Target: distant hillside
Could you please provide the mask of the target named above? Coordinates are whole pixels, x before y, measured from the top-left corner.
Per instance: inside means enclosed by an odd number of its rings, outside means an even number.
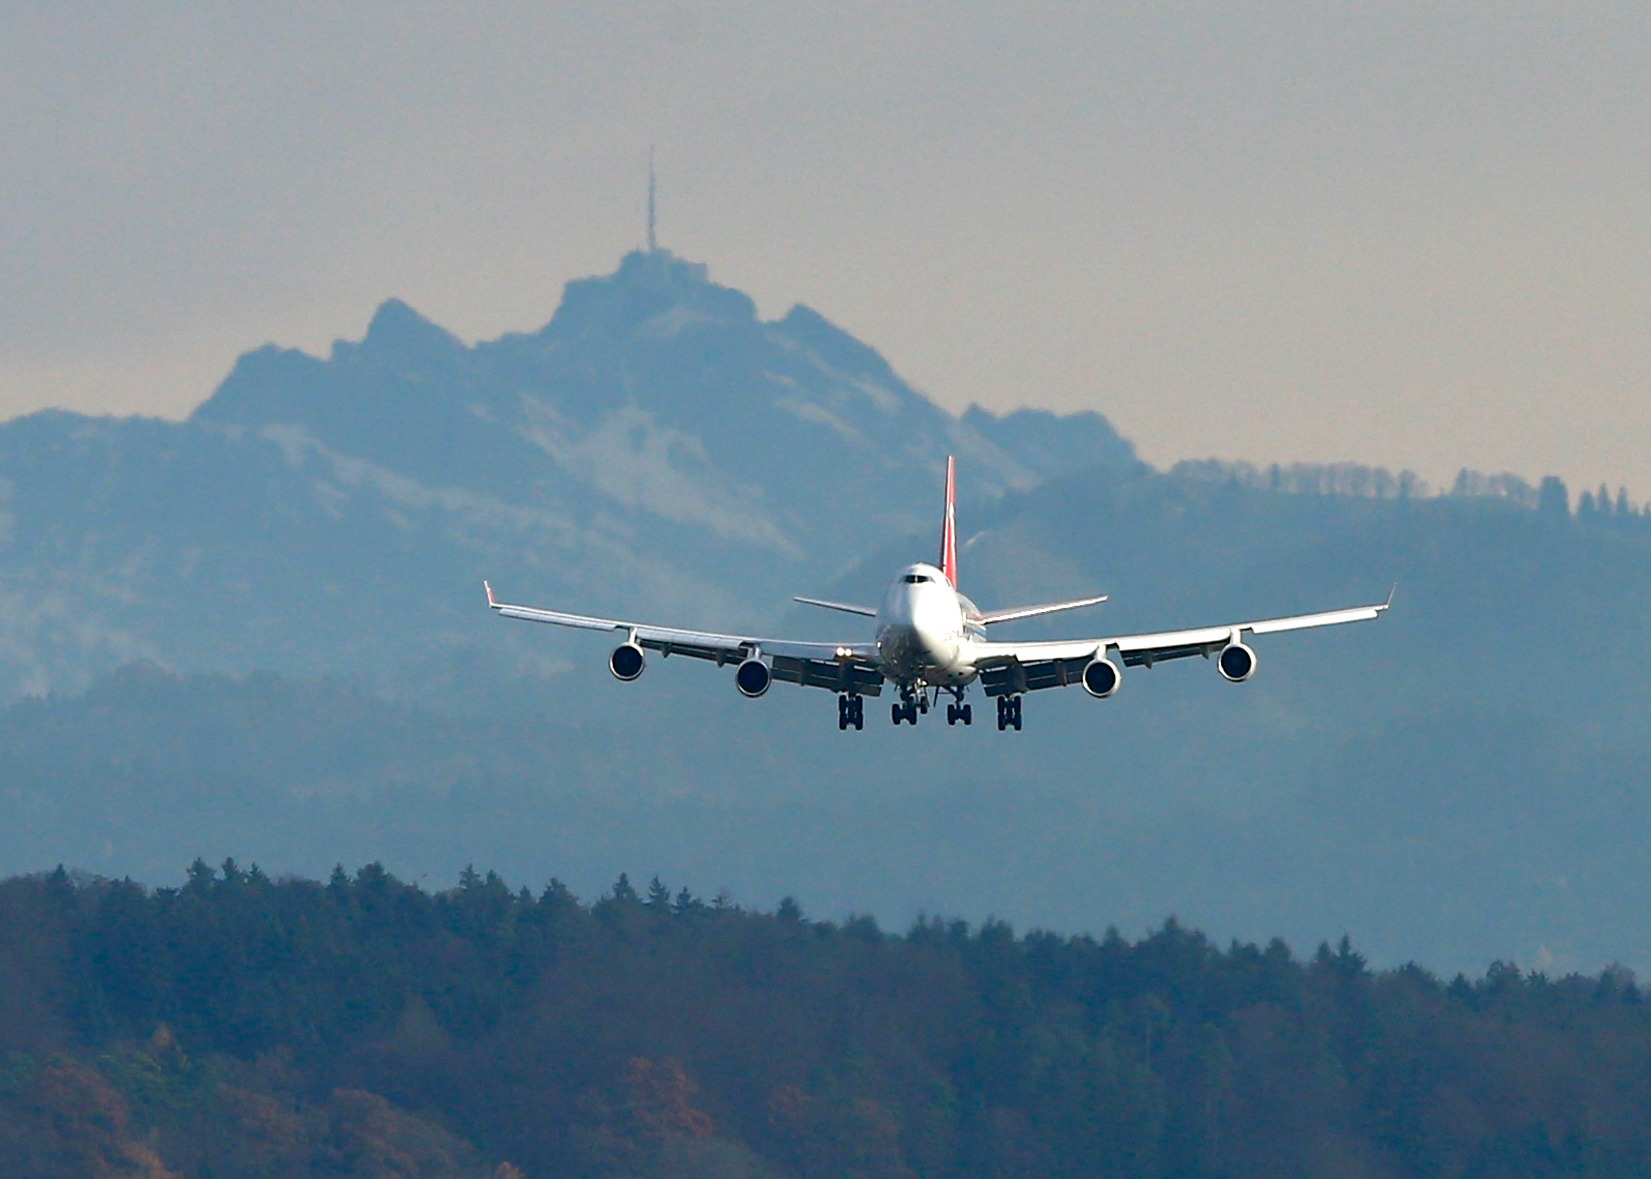
[[[1651,521],[1621,494],[1590,492],[1573,512],[1558,482],[1464,474],[1441,496],[1409,477],[1343,465],[1265,469],[1209,462],[1152,472],[1098,415],[945,413],[900,380],[876,353],[803,308],[765,323],[745,297],[668,254],[631,255],[613,275],[573,283],[545,329],[468,347],[392,300],[359,343],[339,343],[326,359],[270,348],[250,354],[187,424],[40,414],[0,428],[0,747],[0,872],[67,864],[158,883],[179,861],[234,855],[280,873],[375,857],[410,875],[450,876],[472,860],[535,882],[556,871],[586,891],[631,868],[768,898],[794,892],[820,913],[944,911],[1080,930],[1153,927],[1171,912],[1218,934],[1311,942],[1347,931],[1378,961],[1467,969],[1497,957],[1556,969],[1651,968],[1650,791]],[[1379,600],[1398,582],[1395,608],[1377,624],[1263,640],[1257,678],[1234,688],[1199,659],[1130,672],[1114,701],[1055,691],[1028,699],[1026,733],[893,727],[873,708],[866,733],[837,733],[829,694],[783,688],[746,702],[714,667],[658,658],[635,686],[608,677],[603,638],[501,621],[482,607],[480,578],[528,601],[710,625],[764,625],[823,639],[864,637],[863,620],[785,606],[796,591],[875,601],[893,567],[934,551],[940,470],[947,452],[962,456],[962,585],[984,607],[1108,592],[1102,608],[1018,625],[1009,634],[1125,633]]]
[[[1128,673],[1118,698],[1100,703],[1075,690],[1030,696],[1025,734],[930,725],[896,731],[874,710],[864,734],[837,733],[829,694],[780,687],[758,702],[739,698],[727,676],[703,664],[656,660],[637,685],[611,680],[602,639],[483,619],[526,636],[561,672],[524,675],[499,654],[425,665],[425,681],[390,704],[359,683],[189,677],[134,667],[80,695],[23,702],[0,714],[0,872],[65,863],[159,883],[177,862],[201,854],[314,873],[363,854],[438,879],[480,860],[530,882],[557,873],[587,891],[624,869],[697,880],[753,898],[797,894],[815,911],[992,915],[1074,931],[1150,927],[1172,912],[1220,934],[1310,942],[1350,932],[1377,961],[1465,969],[1498,957],[1555,969],[1596,969],[1614,959],[1651,970],[1651,938],[1639,916],[1651,902],[1643,849],[1651,843],[1650,745],[1641,703],[1651,694],[1651,536],[1642,517],[1573,517],[1483,496],[1401,500],[1275,492],[1197,477],[1090,474],[1012,496],[965,519],[964,585],[985,604],[1106,589],[1112,602],[1042,628],[1141,629],[1380,599],[1397,580],[1395,608],[1377,624],[1262,640],[1257,678],[1235,688],[1199,659]],[[836,587],[847,598],[878,584],[905,550],[894,544]]]
[[[1134,452],[1098,414],[970,413],[956,419],[907,385],[876,352],[802,306],[775,323],[760,321],[748,296],[710,282],[704,268],[663,253],[629,255],[614,275],[572,282],[545,329],[468,347],[396,300],[383,305],[360,343],[339,342],[325,359],[270,346],[248,354],[186,424],[45,413],[0,426],[0,596],[0,696],[73,685],[134,656],[185,668],[393,674],[410,661],[491,645],[532,662],[536,649],[490,627],[477,595],[484,575],[515,595],[595,610],[663,613],[689,624],[745,625],[774,615],[790,594],[816,588],[860,555],[864,535],[934,529],[945,455],[960,454],[971,498],[984,499],[1097,463],[1128,468]]]

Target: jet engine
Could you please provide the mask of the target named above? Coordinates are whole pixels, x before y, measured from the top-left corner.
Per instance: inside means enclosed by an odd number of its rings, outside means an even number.
[[[1217,658],[1218,669],[1223,677],[1230,682],[1237,683],[1244,682],[1254,673],[1257,662],[1257,655],[1253,649],[1241,642],[1230,643],[1222,649]]]
[[[645,670],[645,657],[641,646],[628,642],[617,647],[610,655],[609,664],[610,671],[617,679],[627,682],[637,679]]]
[[[1107,699],[1115,694],[1121,683],[1121,670],[1110,660],[1104,657],[1098,657],[1091,660],[1082,670],[1082,685],[1091,696],[1100,699]]]
[[[749,658],[739,664],[735,675],[737,689],[747,698],[756,698],[765,694],[771,685],[772,674],[767,665],[757,658]]]

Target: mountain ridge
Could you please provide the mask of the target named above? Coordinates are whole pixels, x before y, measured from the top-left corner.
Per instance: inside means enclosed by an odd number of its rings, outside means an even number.
[[[483,860],[527,879],[551,864],[599,881],[624,868],[728,884],[745,895],[797,894],[822,911],[947,911],[1080,928],[1151,925],[1171,911],[1223,935],[1321,937],[1341,927],[1385,961],[1651,964],[1635,911],[1650,902],[1641,849],[1651,844],[1642,702],[1651,691],[1651,519],[1634,511],[1568,510],[1563,486],[1464,476],[1450,495],[1427,496],[1413,479],[1344,466],[1263,472],[1232,463],[1154,472],[1096,415],[947,413],[905,384],[880,356],[805,308],[769,322],[695,268],[640,259],[573,285],[572,309],[540,329],[467,346],[401,303],[384,304],[365,335],[322,358],[271,347],[244,356],[212,401],[187,423],[45,414],[0,425],[0,697],[59,692],[49,708],[23,700],[0,715],[12,758],[0,780],[0,821],[12,834],[0,870],[31,870],[66,858],[111,875],[228,851],[277,871],[375,855],[414,875]],[[891,568],[933,552],[945,455],[961,454],[962,584],[983,607],[1109,592],[1088,633],[1130,633],[1378,601],[1399,581],[1397,604],[1379,623],[1259,642],[1260,674],[1236,689],[1200,659],[1129,671],[1115,700],[1051,691],[1028,698],[1024,735],[936,726],[837,733],[827,693],[781,689],[747,702],[713,668],[655,659],[640,686],[613,681],[603,639],[499,621],[482,604],[483,576],[510,598],[597,614],[824,639],[864,638],[836,615],[781,611],[793,592],[874,602]],[[139,658],[168,667],[174,686],[137,679],[87,704],[73,690]],[[1010,624],[1005,636],[1072,634],[1073,617]],[[224,713],[225,698],[254,702],[252,720]],[[277,672],[288,688],[235,686]]]
[[[627,254],[613,274],[573,280],[544,328],[468,345],[397,298],[381,303],[360,341],[338,340],[325,358],[269,344],[242,355],[216,391],[183,423],[46,413],[0,425],[0,475],[11,488],[11,531],[0,539],[0,595],[20,604],[9,628],[10,666],[0,665],[0,696],[81,684],[125,658],[148,657],[187,670],[358,671],[475,641],[474,587],[486,574],[535,596],[728,628],[774,617],[789,596],[822,583],[856,555],[867,514],[895,532],[930,526],[946,453],[963,453],[973,495],[983,499],[1093,461],[1134,464],[1133,451],[1099,415],[1000,418],[977,410],[958,420],[906,384],[880,354],[801,305],[777,321],[760,321],[749,295],[711,282],[707,268],[663,252]],[[393,594],[400,626],[371,607]]]

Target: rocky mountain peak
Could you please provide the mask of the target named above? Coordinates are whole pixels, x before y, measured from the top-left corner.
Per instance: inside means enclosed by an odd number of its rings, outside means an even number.
[[[753,300],[743,292],[711,282],[705,264],[688,262],[665,250],[635,251],[625,256],[615,274],[577,280],[567,283],[560,307],[543,333],[552,340],[585,337],[619,338],[632,334],[650,322],[665,317],[698,319],[737,324],[756,324],[757,312]]]
[[[455,336],[423,316],[402,300],[392,297],[381,304],[373,316],[364,338],[358,346],[363,355],[372,358],[448,358],[464,349],[464,344]]]

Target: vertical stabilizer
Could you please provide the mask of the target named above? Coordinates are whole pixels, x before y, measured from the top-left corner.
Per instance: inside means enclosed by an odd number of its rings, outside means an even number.
[[[945,495],[945,514],[941,544],[940,567],[955,590],[958,583],[957,556],[955,522],[955,457],[948,456]]]

